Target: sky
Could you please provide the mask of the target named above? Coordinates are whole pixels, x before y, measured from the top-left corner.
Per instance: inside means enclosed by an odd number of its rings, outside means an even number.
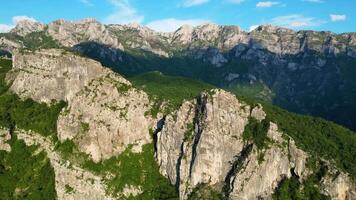
[[[59,19],[63,19],[71,21],[77,21],[84,18],[94,18],[105,24],[119,24],[138,23],[149,27],[157,31],[166,32],[170,32],[175,30],[186,23],[194,26],[206,23],[214,23],[222,25],[237,25],[247,31],[254,30],[258,25],[269,24],[290,28],[296,30],[306,30],[329,31],[338,33],[347,32],[356,32],[356,0],[273,0],[269,1],[249,0],[10,0],[0,0],[0,32],[6,32],[15,26],[18,22],[24,19],[46,23]]]

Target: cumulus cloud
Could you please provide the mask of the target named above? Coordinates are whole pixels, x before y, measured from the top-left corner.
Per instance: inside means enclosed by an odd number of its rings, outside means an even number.
[[[330,20],[334,22],[339,21],[345,21],[346,19],[346,15],[342,15],[330,14]]]
[[[210,22],[209,20],[199,19],[189,19],[183,20],[172,18],[167,18],[169,19],[165,19],[153,21],[147,24],[146,26],[156,31],[163,32],[172,32],[184,25],[197,26],[203,24],[209,23]]]
[[[324,23],[324,22],[311,17],[306,17],[302,15],[299,15],[295,14],[293,15],[289,15],[276,17],[271,20],[271,24],[283,27],[290,28],[295,29],[293,28],[298,28],[313,27],[318,26]]]
[[[138,14],[137,10],[133,7],[130,5],[129,0],[109,0],[109,4],[110,2],[112,4],[114,8],[114,12],[108,16],[104,19],[104,23],[109,24],[119,24],[138,23],[142,23],[144,19],[144,16]]]
[[[15,24],[15,26],[18,22],[23,21],[29,21],[36,22],[38,21],[33,18],[34,17],[23,16],[14,16],[12,19],[13,24]]]
[[[185,0],[183,3],[183,7],[189,7],[201,5],[209,2],[209,0]]]
[[[258,2],[256,5],[257,8],[265,8],[272,7],[272,6],[280,4],[279,2],[271,1],[266,1],[262,2]]]
[[[21,21],[27,20],[28,21],[36,22],[38,21],[33,18],[34,17],[22,16],[15,16],[13,17],[12,18],[12,23],[10,24],[0,24],[0,31],[1,33],[8,32],[13,28]]]
[[[258,25],[253,25],[249,27],[249,30],[250,32],[254,30],[260,26]]]
[[[14,26],[13,25],[1,24],[0,25],[0,33],[2,33],[9,32]]]

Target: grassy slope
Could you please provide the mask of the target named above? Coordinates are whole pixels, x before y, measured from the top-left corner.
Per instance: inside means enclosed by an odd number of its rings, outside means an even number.
[[[186,78],[179,77],[169,76],[164,75],[159,72],[149,72],[134,77],[129,80],[134,84],[134,86],[146,92],[151,98],[157,102],[157,106],[159,107],[163,101],[168,102],[168,104],[163,112],[166,114],[170,112],[179,108],[183,101],[192,99],[199,95],[200,92],[214,88],[214,86],[204,83]],[[154,115],[157,114],[158,110],[154,110],[150,113]]]

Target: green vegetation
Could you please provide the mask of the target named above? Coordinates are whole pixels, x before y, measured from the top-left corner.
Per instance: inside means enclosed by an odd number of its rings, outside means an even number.
[[[119,93],[126,93],[131,87],[132,86],[123,83],[119,83],[116,87]]]
[[[274,95],[267,87],[261,83],[256,83],[252,84],[248,83],[235,83],[237,84],[232,84],[228,87],[224,88],[227,90],[237,95],[248,97],[259,100],[260,101],[272,102]]]
[[[322,158],[332,161],[338,168],[347,172],[354,178],[356,178],[356,163],[353,161],[356,156],[356,133],[348,129],[329,121],[319,118],[292,113],[278,107],[265,102],[260,102],[263,106],[263,110],[266,112],[268,120],[277,124],[281,132],[293,138],[297,146],[310,154],[314,159],[319,160]],[[238,96],[239,99],[246,102],[250,105],[256,105],[257,101],[246,97]]]
[[[201,199],[208,200],[222,200],[224,199],[221,194],[213,189],[209,186],[204,184],[198,184],[188,196],[188,200],[203,200]]]
[[[4,79],[7,73],[11,68],[11,61],[7,60],[0,60],[0,92],[0,113],[0,126],[4,127],[13,128],[16,126],[22,129],[35,131],[45,136],[51,135],[56,136],[57,122],[58,116],[63,107],[65,107],[65,102],[55,103],[49,106],[44,103],[40,104],[30,99],[22,100],[15,94],[14,94],[9,91],[7,91],[9,87],[6,83]]]
[[[196,81],[185,78],[178,77],[166,76],[158,72],[151,72],[137,76],[130,79],[133,83],[134,86],[146,92],[154,103],[153,107],[150,114],[155,117],[164,101],[168,103],[164,107],[163,113],[167,114],[177,109],[181,105],[184,100],[190,100],[198,96],[200,92],[214,88],[213,86]]]
[[[56,199],[55,182],[54,171],[44,152],[37,153],[37,146],[26,146],[24,142],[20,140],[17,140],[16,134],[12,132],[12,139],[8,142],[12,148],[11,152],[0,151],[0,199],[37,199],[39,200]]]
[[[143,151],[140,153],[133,153],[130,147],[118,156],[106,160],[99,163],[95,163],[90,159],[88,155],[79,152],[73,142],[67,139],[64,143],[57,145],[56,150],[57,151],[61,152],[62,157],[80,165],[84,168],[97,174],[105,177],[104,180],[108,186],[108,190],[107,192],[115,196],[124,189],[125,186],[133,186],[142,188],[143,193],[135,197],[131,197],[128,199],[177,199],[177,195],[174,186],[171,185],[168,180],[159,173],[159,168],[154,158],[154,149],[153,144],[147,144],[143,146]],[[108,174],[112,174],[109,176],[104,176]]]
[[[11,68],[11,61],[7,60],[0,60],[0,127],[5,127],[9,129],[12,135],[12,139],[9,143],[12,149],[11,153],[0,151],[0,199],[56,199],[55,183],[54,178],[54,172],[44,152],[36,153],[37,147],[33,146],[27,147],[22,141],[18,140],[15,133],[13,132],[15,127],[27,130],[33,130],[45,136],[51,135],[56,136],[56,124],[59,113],[65,104],[62,102],[58,104],[54,104],[50,107],[45,104],[40,104],[28,99],[22,101],[18,96],[7,91],[9,87],[4,80],[6,74]]]
[[[192,141],[194,136],[194,123],[191,123],[187,125],[187,129],[185,133],[184,134],[184,139],[185,143],[187,141]]]
[[[30,33],[23,37],[21,36],[10,33],[1,33],[0,36],[2,36],[10,40],[19,42],[23,43],[26,48],[30,50],[44,49],[53,48],[57,48],[61,47],[57,41],[55,40],[49,35],[44,31],[39,31],[41,32],[34,32]]]
[[[7,85],[5,80],[6,74],[11,68],[12,63],[11,60],[4,59],[0,59],[0,95],[1,95],[8,90],[8,85]]]
[[[65,186],[65,192],[68,193],[72,193],[74,190],[74,188],[73,188],[67,184]]]
[[[81,122],[81,131],[84,132],[84,133],[89,131],[89,124],[84,122]]]
[[[43,31],[41,32],[33,32],[27,35],[23,38],[24,44],[27,48],[32,50],[39,49],[57,48],[61,47],[60,46],[57,41],[56,41],[50,36]]]
[[[264,149],[267,145],[267,133],[269,128],[270,122],[269,120],[265,119],[260,122],[254,118],[250,116],[249,121],[244,130],[243,137],[243,139],[246,141],[252,141],[256,146],[258,150],[260,150]]]
[[[22,100],[16,95],[10,93],[6,93],[0,96],[0,126],[8,127],[15,126],[15,125],[19,128],[26,130],[32,130],[37,132],[45,136],[56,136],[57,122],[58,117],[59,113],[65,105],[65,103],[61,102],[57,104],[53,104],[52,106],[48,106],[44,103],[40,104],[30,99]]]
[[[334,161],[337,167],[346,171],[355,179],[356,173],[356,165],[354,161],[356,157],[356,134],[350,130],[331,122],[322,119],[291,113],[275,106],[264,104],[264,109],[271,121],[277,123],[282,132],[292,137],[296,141],[297,146],[316,158],[323,158],[329,160]]]
[[[317,172],[307,177],[302,184],[301,184],[298,179],[294,174],[291,178],[282,180],[273,195],[273,199],[276,200],[304,200],[308,199],[323,200],[328,200],[331,198],[330,197],[323,195],[320,190],[318,186],[320,183],[321,179],[325,174],[327,169],[326,169],[324,165],[322,165],[316,170]]]

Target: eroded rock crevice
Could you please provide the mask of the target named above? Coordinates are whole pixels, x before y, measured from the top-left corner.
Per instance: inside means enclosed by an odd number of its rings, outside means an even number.
[[[248,164],[249,163],[245,163],[253,148],[253,144],[251,143],[252,144],[247,144],[240,153],[240,154],[236,156],[236,160],[232,163],[231,168],[227,174],[226,178],[225,176],[224,184],[222,189],[222,193],[223,197],[227,198],[231,195],[230,194],[234,189],[234,183],[236,176],[236,175],[242,168]]]
[[[192,146],[192,157],[190,165],[189,173],[189,177],[191,177],[193,168],[197,153],[197,147],[199,143],[201,136],[205,127],[205,121],[207,109],[206,106],[208,98],[208,97],[205,93],[197,98],[197,102],[194,120],[194,124],[195,130],[194,129],[195,135],[194,133],[194,138]]]

